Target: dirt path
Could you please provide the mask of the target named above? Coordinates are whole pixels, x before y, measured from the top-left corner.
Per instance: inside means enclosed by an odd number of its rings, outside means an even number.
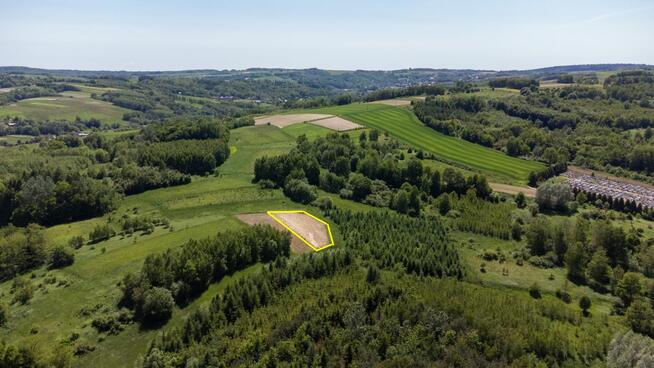
[[[536,188],[515,186],[506,184],[493,183],[489,183],[489,186],[496,192],[508,194],[512,195],[516,195],[521,191],[526,197],[531,198],[535,198],[536,194]]]
[[[370,102],[372,104],[380,104],[398,107],[408,106],[412,103],[411,102],[410,100],[398,99],[389,99],[385,100],[381,100]]]

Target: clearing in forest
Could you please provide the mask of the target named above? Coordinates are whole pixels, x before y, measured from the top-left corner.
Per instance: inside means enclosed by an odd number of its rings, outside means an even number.
[[[319,251],[334,245],[332,234],[328,223],[302,210],[295,210],[291,211],[269,211],[266,213],[261,213],[241,214],[236,216],[239,220],[249,225],[262,224],[270,225],[279,230],[287,230],[292,233],[291,250],[295,253],[305,253],[311,250]]]
[[[308,123],[320,126],[337,131],[344,131],[361,128],[361,125],[352,122],[336,116],[328,114],[314,114],[308,113],[306,114],[290,114],[267,116],[255,118],[255,125],[273,125],[282,128],[292,125],[302,123]]]
[[[294,210],[290,211],[268,211],[267,214],[299,238],[307,245],[315,251],[319,251],[334,245],[334,243],[329,224],[305,211],[299,210]]]

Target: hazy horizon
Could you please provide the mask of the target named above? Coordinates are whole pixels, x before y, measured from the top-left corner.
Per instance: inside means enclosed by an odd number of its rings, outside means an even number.
[[[498,70],[531,69],[562,65],[619,63],[654,64],[654,49],[651,45],[651,36],[654,32],[654,4],[643,0],[621,1],[579,1],[572,4],[562,1],[534,4],[511,0],[496,2],[469,1],[464,4],[452,4],[442,1],[413,0],[400,3],[385,1],[332,2],[315,4],[298,1],[254,1],[244,4],[220,1],[196,0],[181,3],[173,1],[142,1],[135,5],[125,0],[94,2],[37,0],[5,4],[0,15],[0,65],[53,69],[151,71],[172,71],[202,69],[288,68],[295,69],[316,68],[332,70],[392,70],[413,68]]]

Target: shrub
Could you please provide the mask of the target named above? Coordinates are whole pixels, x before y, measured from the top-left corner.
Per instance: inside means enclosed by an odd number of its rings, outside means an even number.
[[[2,327],[6,325],[7,319],[7,314],[6,307],[4,304],[0,303],[0,327]]]
[[[115,236],[115,232],[113,228],[109,224],[97,225],[89,235],[89,241],[92,243],[96,243],[107,240],[114,236]]]
[[[536,299],[540,299],[541,297],[541,293],[539,285],[536,282],[529,287],[529,292],[530,296]]]
[[[106,332],[110,334],[116,334],[123,330],[123,327],[115,313],[109,313],[96,317],[92,322],[92,326],[100,332]]]
[[[590,309],[592,303],[590,298],[589,297],[584,295],[584,296],[581,297],[579,301],[579,306],[582,310],[584,315],[588,315],[588,309]]]
[[[54,269],[58,268],[62,268],[70,265],[74,263],[75,256],[73,251],[70,247],[64,246],[55,246],[51,251],[49,257],[49,267]]]
[[[16,278],[12,285],[12,291],[14,295],[13,301],[24,305],[29,303],[29,302],[33,296],[33,288],[32,284],[30,280],[25,278]]]
[[[68,244],[71,248],[76,249],[78,249],[82,247],[85,243],[85,241],[83,237],[81,236],[75,236],[69,240]]]
[[[284,194],[292,200],[298,202],[305,204],[309,203],[313,201],[317,198],[317,193],[315,187],[301,180],[297,179],[291,179],[284,185]]]
[[[557,298],[567,304],[571,303],[572,299],[571,295],[565,290],[559,290],[561,289],[557,290],[555,294]]]
[[[147,291],[144,296],[143,312],[143,316],[146,321],[157,323],[164,322],[168,320],[171,317],[174,305],[174,300],[170,291],[164,288],[155,287]]]

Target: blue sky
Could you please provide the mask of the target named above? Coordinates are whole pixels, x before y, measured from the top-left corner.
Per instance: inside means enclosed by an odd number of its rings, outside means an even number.
[[[169,0],[0,0],[0,65],[19,65],[49,68],[131,70],[230,69],[269,67],[343,69],[394,69],[415,67],[495,69],[524,69],[556,65],[625,62],[654,64],[654,1],[631,0],[621,1],[584,0],[552,1],[507,0],[503,1],[348,0],[311,1],[281,0],[216,1],[200,0],[173,1]]]

